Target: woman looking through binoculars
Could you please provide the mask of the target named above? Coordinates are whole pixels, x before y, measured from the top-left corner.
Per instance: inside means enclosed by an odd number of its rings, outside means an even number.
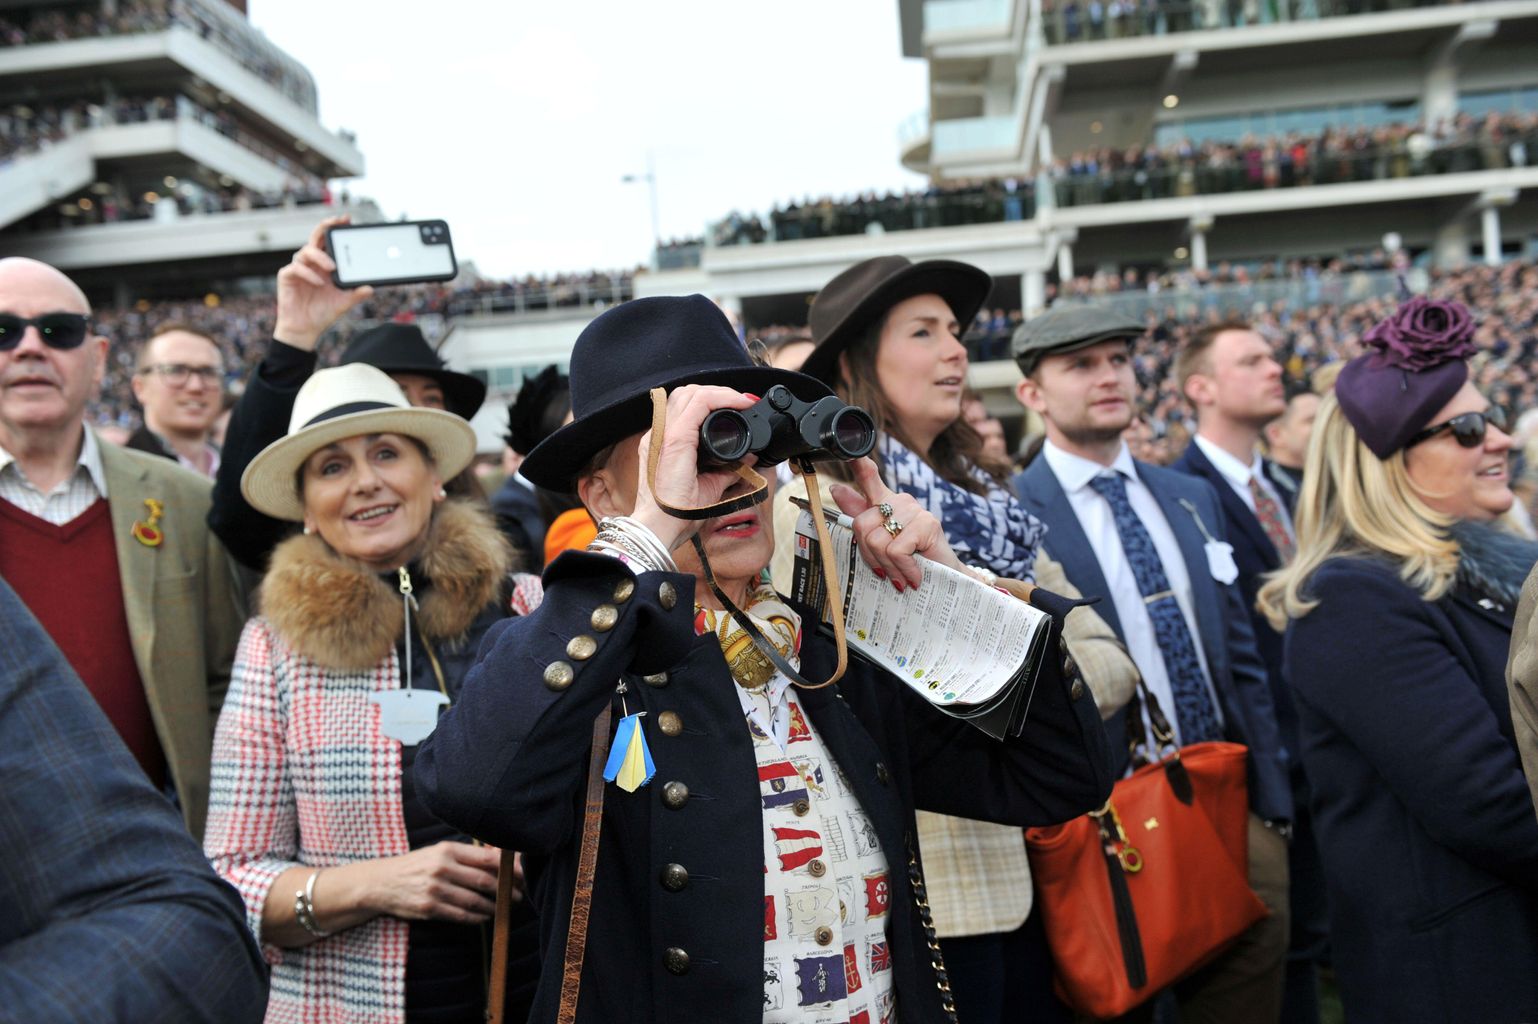
[[[804,402],[829,396],[828,388],[800,374],[754,366],[719,309],[702,297],[637,299],[602,314],[578,338],[570,365],[574,421],[530,453],[522,472],[541,486],[575,491],[603,525],[590,551],[566,553],[545,572],[545,601],[531,615],[494,627],[460,697],[417,757],[419,791],[434,813],[490,843],[521,851],[542,924],[543,972],[532,1019],[554,1020],[559,1002],[576,999],[576,1021],[763,1021],[949,1020],[911,849],[916,805],[1018,825],[1063,821],[1100,805],[1110,788],[1104,734],[1091,700],[1075,699],[1055,668],[1043,672],[1022,736],[1002,742],[933,710],[898,681],[856,660],[835,687],[794,684],[833,676],[836,645],[817,631],[817,612],[782,599],[760,583],[775,543],[762,503],[699,522],[667,512],[708,507],[752,493],[734,471],[699,467],[699,427],[714,409],[747,410],[776,383]],[[916,554],[959,568],[937,520],[909,498],[886,489],[869,461],[856,461],[855,488],[835,489],[870,565],[917,584]],[[651,445],[652,388],[669,390],[661,436]]]

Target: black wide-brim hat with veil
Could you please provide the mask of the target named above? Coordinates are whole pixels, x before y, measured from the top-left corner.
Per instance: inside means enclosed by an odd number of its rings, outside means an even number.
[[[723,312],[707,297],[696,295],[637,298],[602,313],[581,332],[572,351],[569,373],[573,421],[551,435],[530,451],[519,471],[534,484],[556,491],[573,492],[579,475],[595,455],[609,445],[649,428],[652,414],[650,390],[660,387],[668,391],[689,384],[720,386],[760,396],[771,386],[782,383],[802,400],[813,401],[831,394],[826,384],[803,374],[755,364]]]

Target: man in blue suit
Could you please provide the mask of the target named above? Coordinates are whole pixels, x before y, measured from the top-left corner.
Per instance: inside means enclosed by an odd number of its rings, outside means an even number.
[[[1016,397],[1045,420],[1047,438],[1040,455],[1013,482],[1023,502],[1050,527],[1045,545],[1086,595],[1104,597],[1098,609],[1126,644],[1150,692],[1166,710],[1181,744],[1226,738],[1249,746],[1250,827],[1250,883],[1271,912],[1217,960],[1175,987],[1183,1019],[1197,1021],[1274,1021],[1279,1017],[1288,933],[1287,840],[1293,812],[1287,769],[1264,666],[1257,653],[1216,491],[1205,481],[1133,460],[1121,436],[1135,417],[1136,382],[1129,348],[1144,328],[1134,321],[1100,309],[1059,307],[1023,325],[1013,338],[1012,352],[1025,375]],[[1106,723],[1113,751],[1127,751],[1125,721],[1117,718]]]
[[[216,876],[173,805],[153,786],[59,650],[7,583],[0,579],[0,778],[0,955],[0,1012],[7,1020],[237,1024],[261,1021],[267,1003],[267,973],[237,893]]]
[[[1245,322],[1224,322],[1200,328],[1178,352],[1173,372],[1179,388],[1196,413],[1198,425],[1194,440],[1170,468],[1207,480],[1217,493],[1239,573],[1238,583],[1266,669],[1283,744],[1288,753],[1295,810],[1293,839],[1289,852],[1291,930],[1283,1018],[1289,1024],[1313,1024],[1320,1019],[1315,965],[1327,958],[1328,925],[1323,873],[1308,811],[1308,788],[1301,766],[1297,712],[1282,675],[1282,637],[1256,609],[1256,596],[1265,574],[1280,568],[1294,554],[1296,538],[1290,514],[1295,492],[1278,486],[1276,468],[1259,454],[1263,428],[1288,411],[1280,365],[1273,356],[1271,345]]]

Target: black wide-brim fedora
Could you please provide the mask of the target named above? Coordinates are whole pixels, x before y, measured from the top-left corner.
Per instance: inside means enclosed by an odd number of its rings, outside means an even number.
[[[484,402],[487,391],[486,384],[473,376],[449,370],[427,341],[419,328],[412,324],[390,322],[362,331],[346,346],[339,360],[340,364],[365,363],[390,374],[415,374],[433,379],[442,388],[446,410],[468,420],[474,417]]]
[[[569,372],[573,422],[550,435],[528,454],[519,471],[534,484],[559,492],[574,492],[578,475],[602,448],[649,428],[652,413],[649,391],[659,386],[669,391],[688,384],[721,386],[760,396],[773,384],[784,384],[799,398],[810,401],[830,395],[827,385],[803,374],[754,364],[725,315],[709,298],[697,295],[638,298],[604,311],[583,330],[574,345]]]
[[[947,260],[912,261],[897,255],[868,259],[840,273],[819,291],[811,303],[809,322],[816,346],[800,370],[831,385],[838,384],[839,356],[895,304],[918,295],[937,294],[948,304],[964,332],[970,325],[990,293],[993,281],[986,272],[970,264]]]

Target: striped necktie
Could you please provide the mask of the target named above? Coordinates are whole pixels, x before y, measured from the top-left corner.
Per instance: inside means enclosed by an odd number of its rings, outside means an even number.
[[[1289,562],[1295,550],[1295,543],[1283,520],[1280,507],[1267,489],[1255,474],[1251,474],[1249,481],[1249,489],[1253,499],[1257,518],[1264,532],[1275,548],[1282,563]]]

